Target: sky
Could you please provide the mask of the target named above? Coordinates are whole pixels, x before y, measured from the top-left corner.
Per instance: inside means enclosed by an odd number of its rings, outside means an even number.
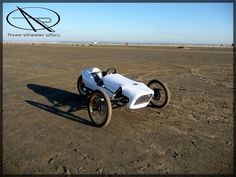
[[[207,44],[233,44],[233,3],[3,3],[3,41],[10,41],[69,41],[82,42],[86,41],[109,42],[148,43],[172,43]],[[60,15],[60,22],[53,27],[54,34],[60,34],[60,37],[9,37],[8,33],[18,34],[29,33],[34,34],[38,33],[45,34],[50,32],[43,30],[37,32],[19,29],[12,26],[7,22],[6,18],[9,13],[17,8],[18,5],[20,8],[27,7],[42,7],[50,9],[56,12]],[[26,20],[22,18],[19,22],[24,25],[30,27]],[[32,9],[25,9],[25,11],[33,15]],[[18,17],[23,15],[18,11]]]

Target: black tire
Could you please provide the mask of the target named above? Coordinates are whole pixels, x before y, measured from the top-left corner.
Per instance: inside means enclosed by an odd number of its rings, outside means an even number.
[[[84,96],[88,94],[86,90],[85,91],[86,88],[83,82],[82,76],[79,76],[78,80],[77,81],[77,88],[79,93]]]
[[[116,68],[109,68],[105,72],[106,72],[106,74],[114,74],[117,73],[117,71]],[[111,71],[112,71],[112,72]],[[111,73],[110,72],[111,72]]]
[[[158,80],[154,80],[156,79],[152,80],[147,84],[148,87],[154,91],[154,95],[151,101],[150,102],[153,107],[159,108],[163,108],[167,106],[168,106],[170,99],[170,93],[168,88],[166,84]],[[160,91],[163,91],[164,93],[164,95],[161,95]],[[160,100],[163,99],[162,101]]]
[[[88,111],[91,121],[98,127],[106,127],[109,123],[111,119],[112,113],[112,107],[111,102],[109,97],[105,92],[97,90],[96,90],[90,95],[88,105]]]

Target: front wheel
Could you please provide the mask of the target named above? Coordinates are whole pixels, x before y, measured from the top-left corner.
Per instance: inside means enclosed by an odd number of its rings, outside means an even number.
[[[162,108],[166,107],[169,103],[170,99],[170,93],[168,88],[165,83],[162,82],[157,80],[151,80],[147,85],[148,87],[154,91],[154,95],[151,101],[150,100],[151,105],[157,108]]]
[[[79,93],[84,96],[87,95],[87,90],[84,83],[81,75],[80,75],[77,81],[77,88]]]
[[[106,127],[109,123],[111,119],[112,112],[112,108],[110,99],[108,95],[104,92],[103,91],[95,90],[91,95],[89,99],[88,108],[89,115],[93,123],[98,127]]]

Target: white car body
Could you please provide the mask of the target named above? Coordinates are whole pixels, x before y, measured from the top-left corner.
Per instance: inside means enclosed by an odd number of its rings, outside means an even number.
[[[114,99],[114,96],[120,87],[122,90],[122,95],[126,96],[129,100],[126,106],[130,109],[136,109],[145,107],[148,105],[154,94],[154,91],[144,84],[145,83],[135,81],[127,78],[117,73],[113,74],[108,74],[104,76],[102,76],[102,72],[97,68],[90,68],[82,71],[82,76],[85,87],[90,89],[91,90],[100,90],[106,92],[108,96],[109,96],[111,100]],[[95,79],[93,74],[96,73],[98,77],[102,80],[103,84],[98,84]]]

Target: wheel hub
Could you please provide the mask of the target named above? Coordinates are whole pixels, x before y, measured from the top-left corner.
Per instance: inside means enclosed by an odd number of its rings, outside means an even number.
[[[154,89],[154,98],[157,100],[159,100],[161,96],[160,91],[162,89]]]

